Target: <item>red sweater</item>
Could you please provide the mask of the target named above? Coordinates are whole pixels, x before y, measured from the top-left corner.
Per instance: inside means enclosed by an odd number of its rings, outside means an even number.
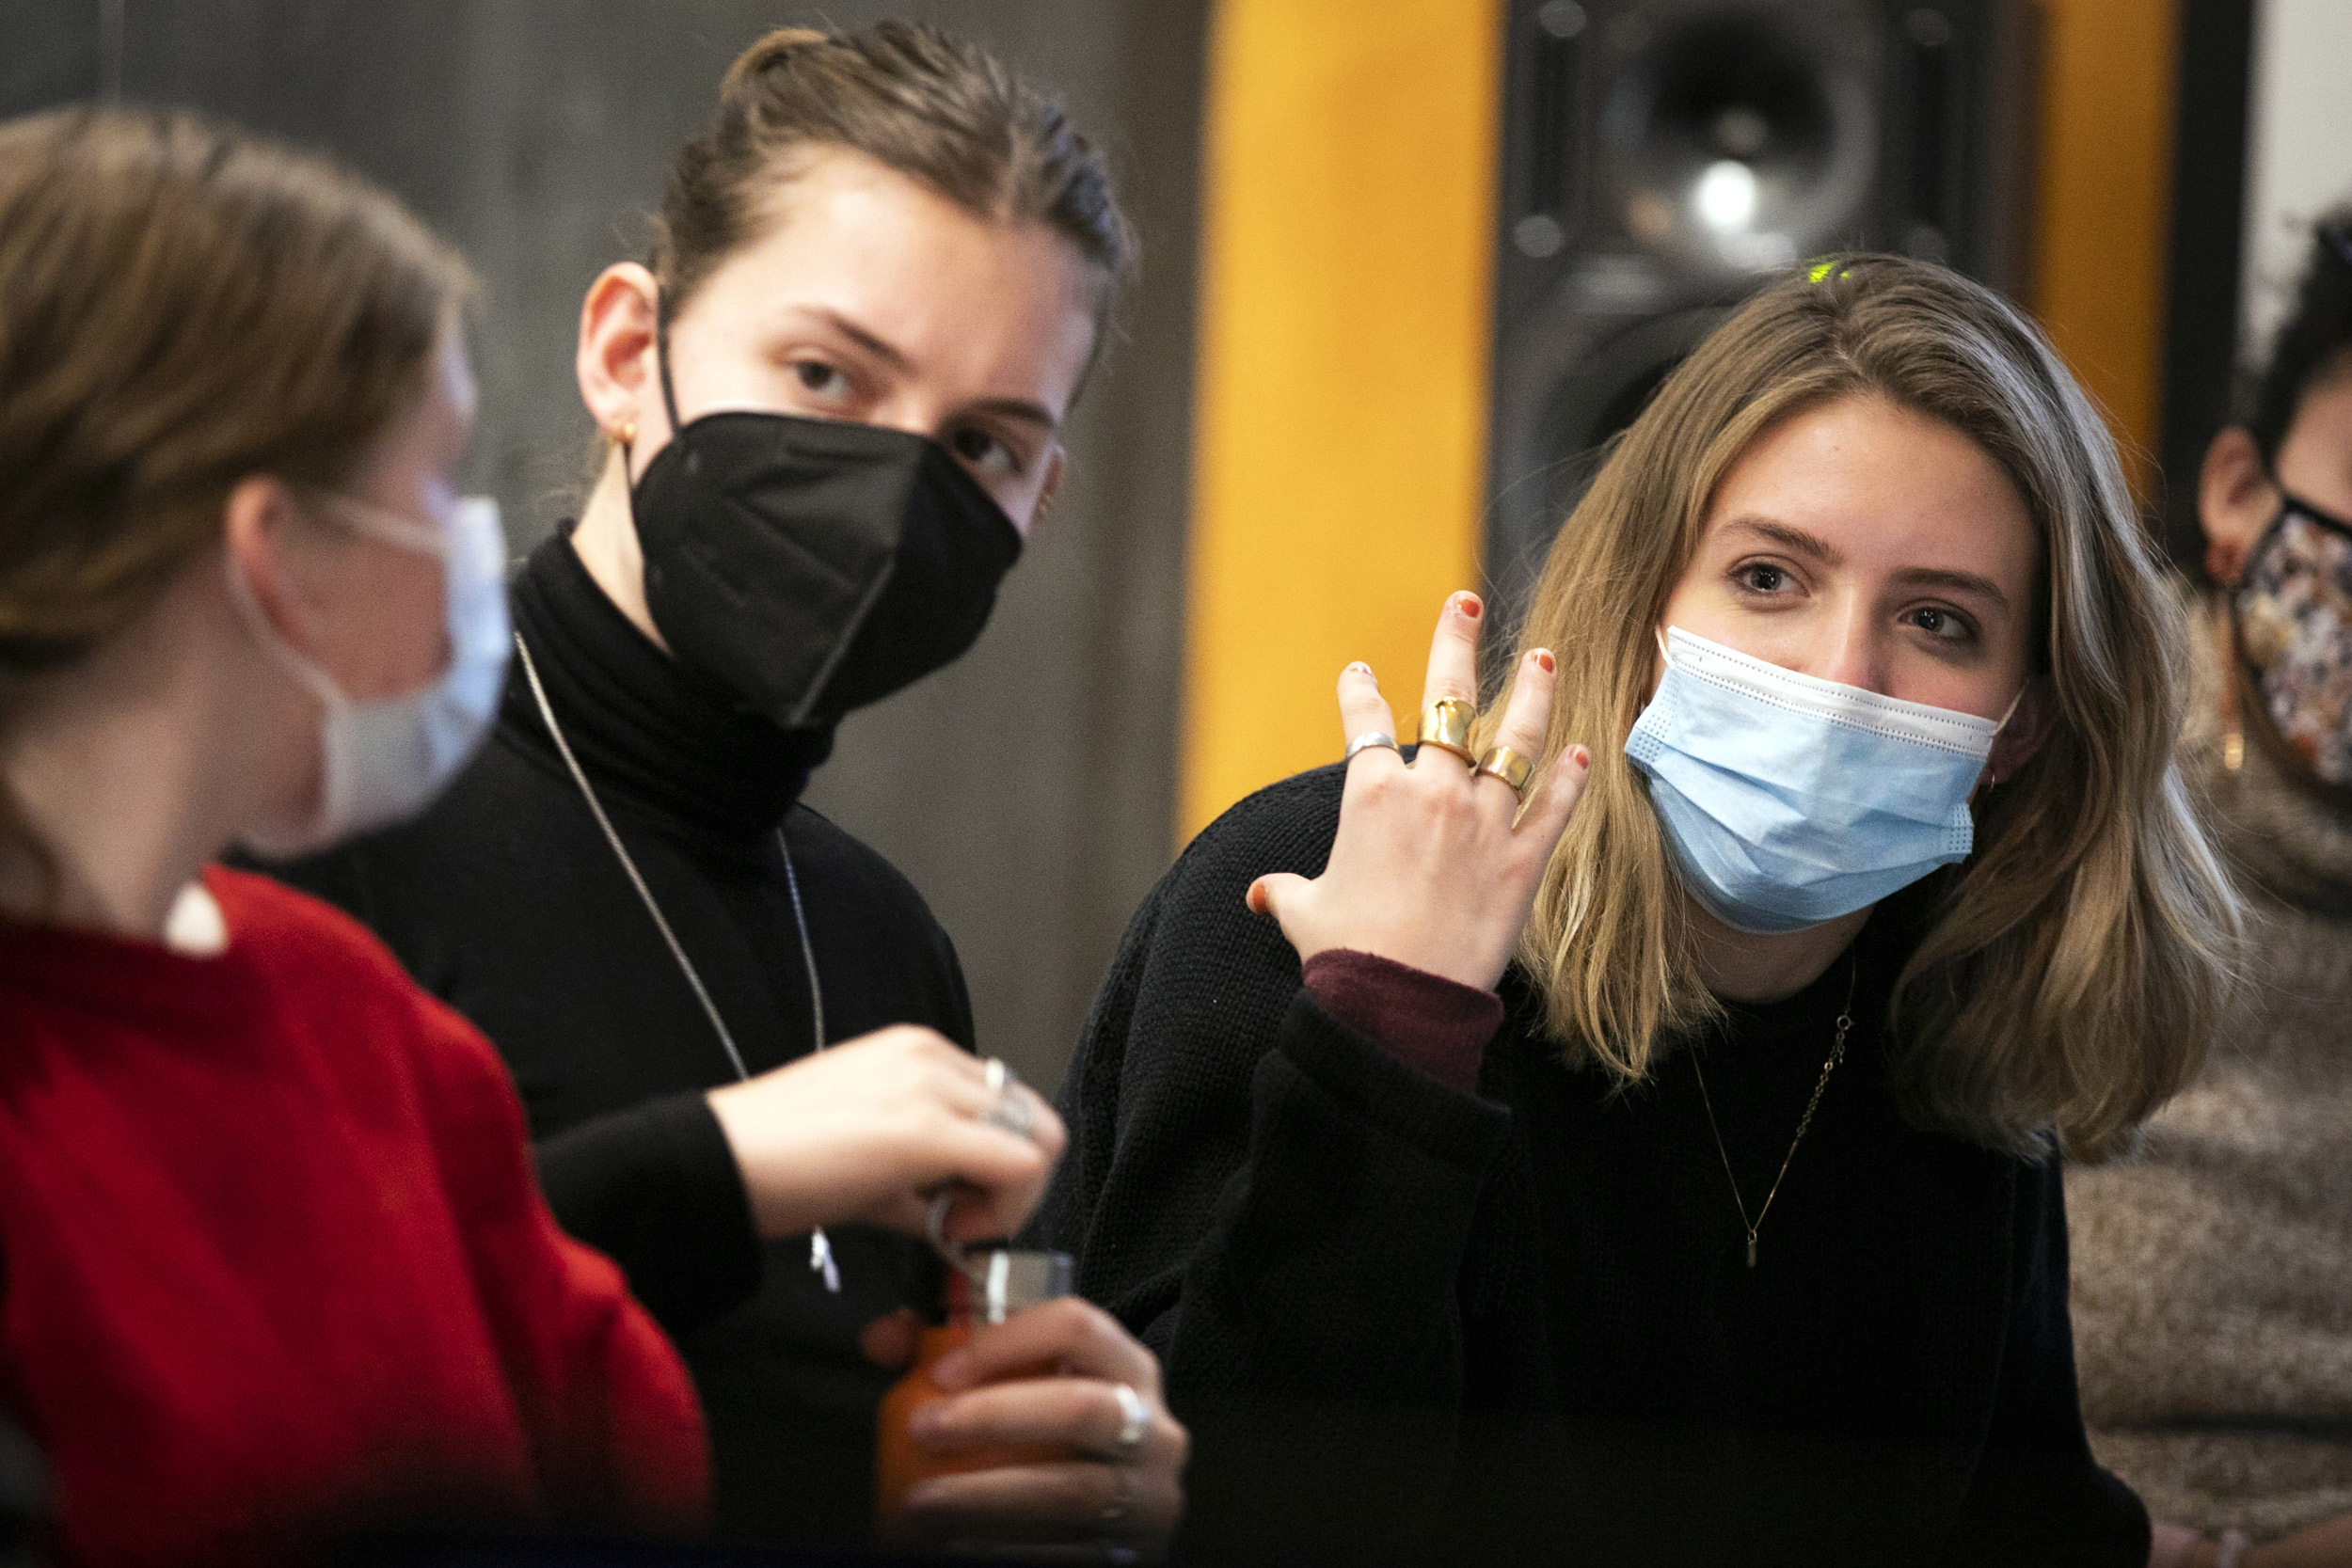
[[[707,1469],[698,1409],[680,1363],[608,1260],[559,1233],[533,1186],[519,1108],[497,1056],[470,1025],[418,989],[363,929],[324,906],[257,877],[208,872],[231,938],[226,955],[204,960],[92,934],[19,927],[0,935],[0,1397],[51,1461],[62,1552],[70,1561],[108,1564],[235,1561],[296,1553],[353,1525],[457,1521],[680,1529],[700,1522]]]

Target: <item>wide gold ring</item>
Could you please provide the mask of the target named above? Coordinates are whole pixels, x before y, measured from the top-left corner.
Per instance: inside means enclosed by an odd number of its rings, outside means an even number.
[[[1489,747],[1478,760],[1476,771],[1497,778],[1508,785],[1520,800],[1524,802],[1527,784],[1534,771],[1534,763],[1527,757],[1507,746]]]
[[[1419,721],[1418,743],[1424,747],[1434,747],[1454,753],[1468,766],[1475,766],[1476,758],[1470,747],[1471,729],[1477,714],[1474,704],[1464,699],[1444,698],[1424,704]]]

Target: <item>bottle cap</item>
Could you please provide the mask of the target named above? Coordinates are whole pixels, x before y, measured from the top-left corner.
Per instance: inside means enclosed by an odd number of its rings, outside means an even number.
[[[977,1248],[964,1251],[958,1266],[947,1273],[947,1304],[950,1314],[985,1324],[1000,1323],[1014,1313],[1072,1293],[1073,1263],[1071,1254],[1057,1251]]]

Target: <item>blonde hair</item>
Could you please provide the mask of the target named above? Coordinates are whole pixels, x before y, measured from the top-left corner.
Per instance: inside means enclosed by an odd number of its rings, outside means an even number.
[[[1595,759],[1582,800],[1545,875],[1518,957],[1544,994],[1548,1027],[1576,1061],[1597,1064],[1627,1086],[1720,1011],[1697,973],[1684,897],[1642,780],[1622,747],[1649,693],[1657,626],[1699,542],[1717,485],[1767,427],[1840,397],[1871,393],[1960,430],[2000,464],[2024,499],[2044,546],[2030,659],[2055,691],[2057,715],[2034,759],[1979,802],[1976,853],[1940,876],[1927,934],[1899,980],[1890,1005],[1898,1098],[1910,1119],[2004,1151],[2103,1159],[2197,1072],[2230,983],[2242,921],[2233,888],[2196,816],[2173,757],[2186,694],[2186,626],[2132,503],[2114,445],[2097,413],[2033,325],[1998,296],[1946,269],[1897,257],[1859,257],[1780,280],[1751,299],[1675,372],[1616,445],[1549,553],[1521,633],[1521,648],[1549,647],[1559,667],[1550,734],[1588,743]]]

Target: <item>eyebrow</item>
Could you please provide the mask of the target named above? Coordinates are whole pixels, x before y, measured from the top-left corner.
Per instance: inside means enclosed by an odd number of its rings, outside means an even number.
[[[2005,611],[2009,607],[2007,596],[1992,579],[1982,575],[1948,569],[1926,568],[1910,568],[1897,574],[1897,580],[1924,587],[1938,587],[1980,596]]]
[[[1725,531],[1743,531],[1757,535],[1827,566],[1841,565],[1844,561],[1843,554],[1820,537],[1793,526],[1760,516],[1744,515],[1732,519],[1725,527]]]
[[[823,307],[807,307],[807,311],[897,372],[905,373],[912,370],[912,362],[902,351],[835,310]],[[988,413],[1031,424],[1049,435],[1058,428],[1059,420],[1042,405],[1031,400],[1007,397],[982,399],[966,406],[968,411]]]
[[[893,370],[904,372],[913,367],[905,354],[890,343],[835,310],[822,307],[804,307],[806,313],[817,318],[853,342],[863,351],[882,361]]]
[[[1725,524],[1725,531],[1740,531],[1755,534],[1832,568],[1844,562],[1844,555],[1825,540],[1794,526],[1766,517],[1742,515]],[[1941,588],[1981,597],[2005,611],[2010,608],[2007,596],[1994,580],[1984,575],[1947,568],[1912,567],[1895,573],[1895,580],[1910,585]]]

